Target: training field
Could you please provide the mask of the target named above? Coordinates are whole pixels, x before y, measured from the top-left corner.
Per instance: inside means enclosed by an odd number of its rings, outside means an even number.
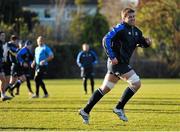
[[[46,80],[47,88],[49,91],[50,97],[46,99],[42,98],[36,99],[29,99],[26,86],[24,83],[21,87],[21,91],[20,95],[14,98],[13,100],[4,102],[0,102],[0,130],[17,130],[15,131],[24,130],[45,130],[52,131],[57,130],[62,131],[89,130],[96,131],[94,130],[105,131],[127,131],[131,130],[164,131],[180,131],[180,79],[173,80],[167,79],[146,79],[142,80],[142,87],[138,92],[130,101],[126,106],[126,114],[130,122],[124,122],[120,121],[116,115],[112,113],[112,109],[116,104],[122,93],[127,84],[120,81],[112,91],[104,97],[102,99],[94,108],[92,111],[89,125],[84,125],[77,111],[86,104],[87,100],[91,96],[90,91],[90,87],[88,87],[89,91],[89,95],[85,95],[81,84],[81,80],[72,80]],[[97,89],[98,85],[99,87],[102,80],[98,79],[99,80],[95,80]],[[32,83],[33,87],[34,90],[34,83]],[[40,91],[41,95],[42,93],[41,89]]]

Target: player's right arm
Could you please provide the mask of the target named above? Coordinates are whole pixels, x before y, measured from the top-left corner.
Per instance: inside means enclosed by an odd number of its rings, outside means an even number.
[[[79,67],[82,67],[81,58],[81,57],[83,53],[82,51],[78,53],[77,57],[76,62]]]
[[[18,49],[18,48],[11,44],[8,45],[9,49],[10,50],[8,50],[11,55],[16,57]]]
[[[31,64],[31,68],[34,68],[35,66],[35,60],[33,60]]]
[[[35,54],[34,57],[34,58],[31,64],[31,68],[34,68],[36,64],[36,56]],[[36,55],[36,53],[37,51],[36,52],[37,48],[36,47],[35,52]]]
[[[119,38],[119,33],[124,29],[124,25],[120,24],[117,25],[117,26],[112,29],[112,30],[107,33],[103,39],[103,46],[107,55],[110,59],[112,64],[114,65],[118,63],[118,61],[116,57],[116,55],[112,48],[112,42],[115,38],[116,40],[118,36]]]

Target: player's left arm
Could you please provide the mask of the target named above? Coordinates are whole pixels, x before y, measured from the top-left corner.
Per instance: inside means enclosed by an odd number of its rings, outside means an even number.
[[[47,46],[46,45],[45,51],[44,51],[47,57],[39,63],[41,64],[39,65],[44,65],[50,61],[53,60],[54,56],[54,55],[51,49]]]
[[[36,55],[35,55],[37,48],[35,48],[35,52],[34,55],[32,59],[31,68],[35,68],[36,64]]]
[[[93,56],[94,60],[92,64],[94,65],[98,63],[98,59],[97,54],[93,51],[91,49],[91,52]]]
[[[138,47],[146,48],[151,46],[152,42],[150,38],[149,37],[145,37],[143,36],[141,31],[140,30],[139,37],[137,44]]]
[[[44,60],[47,62],[48,62],[54,59],[54,54],[50,48],[48,47],[47,46],[46,51],[48,55],[46,59]]]

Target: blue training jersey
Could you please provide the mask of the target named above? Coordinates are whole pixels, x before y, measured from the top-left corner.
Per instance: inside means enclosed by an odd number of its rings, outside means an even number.
[[[3,51],[4,61],[10,64],[18,64],[19,63],[16,56],[17,56],[17,53],[19,50],[15,44],[11,42],[8,42],[3,46],[4,52]]]
[[[140,47],[145,48],[149,47],[149,46],[146,41],[140,29],[139,29],[135,26],[131,26],[128,24],[124,22],[117,25],[113,28],[104,36],[103,41],[103,46],[107,55],[111,60],[115,58],[117,58],[119,62],[119,63],[124,64],[129,64],[130,59],[136,47]]]
[[[35,61],[37,65],[41,65],[40,64],[41,61],[46,59],[50,56],[54,54],[53,53],[52,50],[46,45],[44,44],[41,46],[36,47],[35,52]],[[48,65],[47,61],[45,64],[46,65]]]
[[[17,56],[18,62],[22,65],[24,63],[26,63],[30,65],[32,63],[33,59],[33,55],[30,50],[26,47],[23,47],[22,50],[21,48],[17,54]]]
[[[83,68],[91,67],[96,64],[97,64],[98,61],[97,56],[95,52],[91,50],[87,51],[83,51],[79,52],[78,57],[77,55],[77,60],[76,61],[79,67],[85,67]]]

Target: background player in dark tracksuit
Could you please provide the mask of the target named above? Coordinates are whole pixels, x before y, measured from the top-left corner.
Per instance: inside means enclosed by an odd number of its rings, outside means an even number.
[[[8,48],[7,52],[9,59],[11,63],[11,72],[10,81],[8,87],[5,89],[9,89],[9,91],[12,97],[13,95],[14,97],[13,92],[14,85],[16,85],[16,81],[17,81],[19,77],[20,79],[19,83],[22,83],[25,79],[25,77],[20,75],[23,75],[23,73],[20,67],[20,65],[17,59],[17,52],[19,51],[18,46],[18,44],[19,40],[17,36],[13,35],[12,34],[11,39],[8,43]]]
[[[86,95],[87,93],[87,80],[89,77],[91,84],[91,90],[93,94],[94,90],[94,65],[97,64],[97,56],[95,52],[89,49],[89,45],[85,43],[85,44],[82,45],[82,49],[84,49],[78,53],[77,60],[76,60],[78,65],[81,69],[81,76],[83,79],[83,85],[85,93]]]
[[[33,92],[31,88],[30,80],[31,64],[33,60],[33,55],[31,51],[32,45],[32,41],[28,40],[27,40],[22,48],[18,51],[17,55],[17,59],[20,65],[20,67],[23,73],[21,74],[25,75],[26,80],[29,93],[30,96],[31,94],[32,96]],[[16,95],[19,95],[20,82],[22,81],[19,80],[18,79],[14,85],[14,89],[16,86],[17,90]],[[23,45],[22,42],[21,44]],[[12,88],[13,90],[13,87]]]
[[[11,44],[8,42],[4,44],[3,47],[3,55],[4,59],[3,64],[4,74],[5,72],[6,83],[5,87],[7,88],[9,84],[10,80],[11,70],[11,66],[12,64],[10,59],[9,48]]]
[[[11,99],[11,98],[5,95],[5,90],[6,80],[4,72],[3,61],[4,63],[3,50],[3,45],[5,42],[5,33],[2,31],[0,31],[0,85],[1,99],[3,101],[10,99]]]
[[[52,51],[44,42],[44,38],[41,36],[40,35],[37,39],[37,45],[38,45],[35,50],[35,58],[32,64],[31,65],[32,68],[36,67],[35,68],[35,78],[34,76],[36,87],[36,94],[31,97],[34,98],[38,98],[39,96],[39,91],[40,85],[43,90],[44,94],[43,98],[47,98],[49,96],[44,82],[43,83],[43,78],[46,73],[47,68],[48,64],[48,62],[52,60],[54,57],[54,55]]]
[[[129,100],[137,91],[140,88],[141,84],[139,76],[138,76],[129,64],[129,61],[132,54],[136,47],[149,47],[152,41],[148,38],[144,38],[141,31],[135,26],[135,12],[133,9],[129,8],[125,8],[121,13],[122,19],[122,23],[119,24],[115,27],[109,32],[107,33],[103,39],[103,45],[108,58],[107,66],[108,70],[103,83],[100,88],[96,90],[90,99],[85,107],[79,111],[79,113],[83,119],[84,124],[85,123],[89,123],[89,114],[92,109],[97,102],[107,93],[111,90],[118,81],[120,79],[124,80],[124,81],[128,82],[129,85],[124,92],[120,100],[116,106],[113,110],[113,111],[120,119],[124,121],[128,121],[128,120],[124,112],[124,107],[125,105]]]

